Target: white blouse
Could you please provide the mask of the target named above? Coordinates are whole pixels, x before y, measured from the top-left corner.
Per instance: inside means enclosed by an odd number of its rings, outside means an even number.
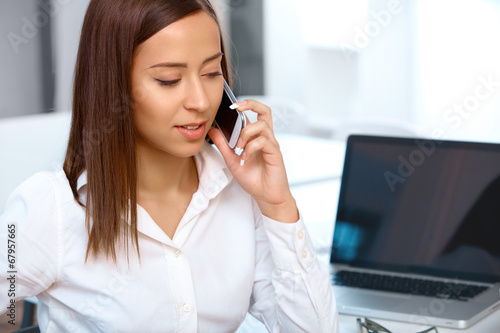
[[[116,264],[103,258],[84,260],[88,240],[84,210],[74,199],[64,171],[38,173],[19,186],[11,196],[0,219],[0,293],[0,313],[5,313],[11,299],[17,300],[36,295],[39,299],[38,322],[42,332],[235,332],[248,312],[264,323],[270,332],[338,332],[337,310],[327,267],[318,261],[303,221],[290,224],[281,223],[263,216],[255,202],[233,179],[219,153],[207,143],[195,158],[200,183],[172,239],[163,232],[142,207],[138,206],[138,222],[140,263],[133,246],[129,246],[128,262],[125,246],[118,246]],[[9,268],[6,237],[15,235],[15,264]],[[86,172],[78,180],[78,193],[86,194]],[[15,275],[15,296],[6,297],[11,282],[6,278]]]

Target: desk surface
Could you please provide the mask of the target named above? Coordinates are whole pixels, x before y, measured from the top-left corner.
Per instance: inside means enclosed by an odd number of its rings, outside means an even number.
[[[329,262],[330,247],[333,235],[333,226],[336,214],[336,210],[345,150],[345,143],[336,141],[284,134],[277,135],[283,154],[291,188],[318,253],[319,258],[325,262]],[[439,333],[479,333],[500,332],[500,311],[496,311],[466,330],[459,330],[438,327]],[[372,318],[390,330],[400,333],[413,333],[429,328],[426,326],[418,325]],[[340,332],[345,333],[356,332],[356,316],[339,315]]]

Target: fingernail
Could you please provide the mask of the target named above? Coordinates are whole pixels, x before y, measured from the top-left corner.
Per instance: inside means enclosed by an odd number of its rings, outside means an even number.
[[[243,152],[242,156],[241,154],[240,166],[243,166],[245,162],[245,160],[247,156],[246,152]]]
[[[231,109],[233,110],[239,107],[238,103],[235,103],[231,105],[230,108]]]
[[[239,156],[243,152],[243,148],[241,148],[243,143],[243,141],[241,137],[240,137],[237,142],[236,145],[235,153]]]

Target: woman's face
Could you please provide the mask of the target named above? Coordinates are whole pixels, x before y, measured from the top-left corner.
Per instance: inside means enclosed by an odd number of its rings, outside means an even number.
[[[131,76],[134,124],[138,135],[137,142],[138,149],[152,149],[157,152],[164,153],[179,157],[194,156],[201,148],[214,119],[223,94],[223,79],[221,67],[222,56],[219,29],[214,19],[204,12],[198,12],[173,23],[157,33],[140,45],[135,52]]]

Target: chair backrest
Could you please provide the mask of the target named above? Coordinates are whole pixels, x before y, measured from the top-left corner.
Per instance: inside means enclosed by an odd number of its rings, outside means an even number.
[[[49,113],[16,117],[12,118],[0,119],[0,215],[3,211],[6,201],[11,192],[23,181],[38,171],[53,170],[63,163],[68,140],[71,118],[71,111]]]
[[[400,136],[419,137],[423,136],[419,127],[407,121],[391,117],[373,116],[364,116],[362,117],[346,117],[338,120],[331,130],[332,134],[331,138],[337,140],[346,140],[349,135],[354,134],[376,135],[391,136]]]
[[[13,332],[14,333],[40,333],[40,330],[38,325],[34,326],[32,326],[24,328],[21,329]]]

